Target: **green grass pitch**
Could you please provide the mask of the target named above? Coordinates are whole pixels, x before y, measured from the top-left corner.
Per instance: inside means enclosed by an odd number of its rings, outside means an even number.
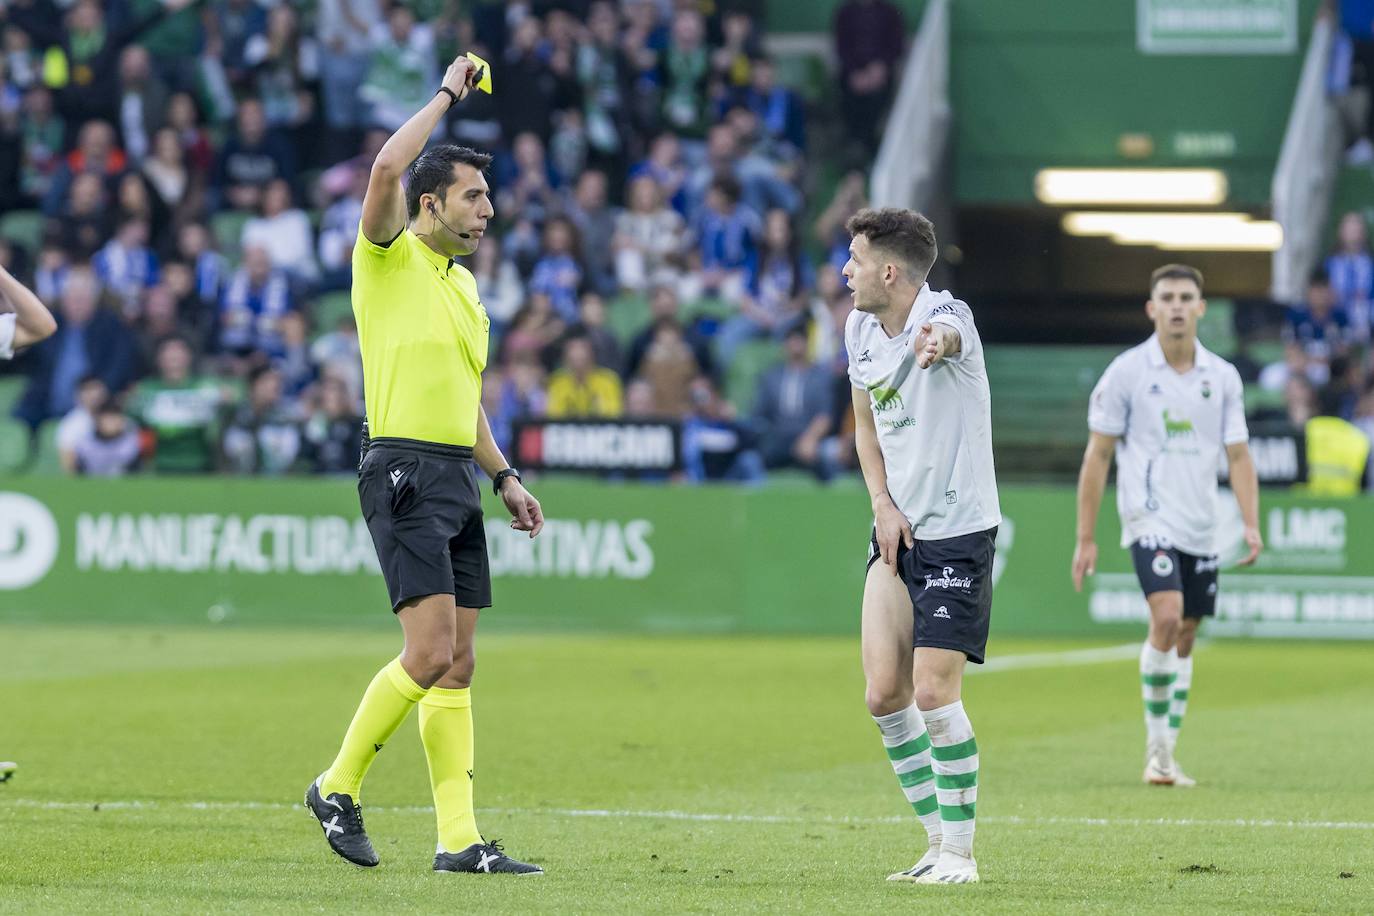
[[[327,765],[364,685],[397,647],[399,634],[373,629],[322,632],[285,628],[76,628],[0,625],[0,758],[19,761],[19,774],[0,788],[0,912],[688,912],[789,911],[859,913],[939,907],[972,912],[1368,912],[1374,903],[1374,690],[1370,645],[1219,641],[1201,647],[1179,758],[1201,785],[1192,791],[1141,786],[1143,731],[1136,663],[1129,648],[1105,660],[1055,656],[1089,644],[995,639],[993,658],[1051,653],[970,677],[964,693],[982,750],[977,848],[983,883],[973,887],[924,887],[884,882],[920,852],[919,826],[901,796],[864,705],[856,639],[536,636],[495,634],[480,638],[475,702],[479,824],[513,854],[545,865],[548,875],[521,880],[430,873],[434,837],[427,775],[413,717],[382,752],[364,789],[368,828],[383,860],[379,869],[360,872],[332,856],[299,802],[306,784]]]

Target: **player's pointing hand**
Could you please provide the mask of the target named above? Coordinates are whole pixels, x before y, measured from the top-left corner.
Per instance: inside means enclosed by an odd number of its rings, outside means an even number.
[[[916,354],[917,364],[922,369],[930,368],[946,355],[948,347],[948,339],[951,333],[949,329],[942,325],[933,325],[929,322],[925,322],[921,326],[914,345]]]

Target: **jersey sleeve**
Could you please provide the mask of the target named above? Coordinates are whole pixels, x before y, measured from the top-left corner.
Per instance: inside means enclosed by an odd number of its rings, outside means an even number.
[[[1228,367],[1223,386],[1224,398],[1222,420],[1222,442],[1227,446],[1248,441],[1249,437],[1243,398],[1243,384],[1236,368]]]
[[[1091,394],[1088,421],[1089,429],[1093,432],[1110,436],[1120,436],[1125,433],[1129,415],[1129,391],[1127,385],[1127,372],[1123,369],[1120,356],[1108,367]]]
[[[0,314],[0,359],[11,359],[14,355],[14,342],[17,325],[17,315],[13,313]]]
[[[353,271],[356,277],[384,276],[403,266],[408,256],[409,248],[404,237],[406,231],[404,227],[388,245],[381,245],[369,240],[359,228],[355,241],[352,258]]]
[[[844,339],[848,365],[848,373],[851,385],[855,388],[866,390],[867,386],[863,380],[856,363],[856,358],[858,347],[858,330],[863,314],[856,309],[850,312],[845,324]]]
[[[960,337],[960,351],[944,358],[947,362],[958,364],[980,349],[980,344],[971,309],[963,302],[955,300],[935,306],[928,320],[931,325],[943,325],[956,331]]]

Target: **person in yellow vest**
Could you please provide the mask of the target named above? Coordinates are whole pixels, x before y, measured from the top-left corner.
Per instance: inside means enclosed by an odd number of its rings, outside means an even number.
[[[439,145],[424,152],[426,141],[455,104],[481,81],[478,64],[461,56],[450,65],[435,96],[387,140],[372,165],[353,256],[352,299],[362,357],[368,435],[359,469],[359,502],[376,547],[394,613],[404,633],[404,650],[372,678],[332,765],[306,789],[305,805],[319,822],[331,850],[356,866],[375,867],[379,859],[364,829],[359,796],[364,775],[386,743],[416,705],[438,821],[435,872],[542,874],[540,867],[516,861],[479,834],[473,808],[474,746],[470,688],[475,664],[474,641],[479,609],[491,606],[490,574],[478,478],[485,473],[512,516],[511,527],[535,537],[543,527],[542,509],[497,447],[481,403],[481,375],[488,353],[489,322],[471,273],[454,260],[475,252],[494,213],[484,172],[492,157],[465,147]]]
[[[1349,497],[1358,495],[1362,489],[1371,448],[1369,439],[1359,427],[1338,417],[1325,415],[1311,418],[1305,426],[1308,480],[1304,491],[1314,496]]]
[[[591,340],[585,336],[578,335],[569,338],[564,345],[563,367],[553,373],[548,385],[547,415],[552,418],[615,418],[621,416],[623,409],[622,382],[613,370],[597,365]]]

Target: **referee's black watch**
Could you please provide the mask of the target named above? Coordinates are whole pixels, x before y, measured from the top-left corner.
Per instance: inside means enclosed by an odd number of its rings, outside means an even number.
[[[513,478],[522,483],[521,473],[514,468],[509,467],[498,472],[493,479],[493,490],[495,495],[501,496],[501,487],[504,481],[509,478]]]

